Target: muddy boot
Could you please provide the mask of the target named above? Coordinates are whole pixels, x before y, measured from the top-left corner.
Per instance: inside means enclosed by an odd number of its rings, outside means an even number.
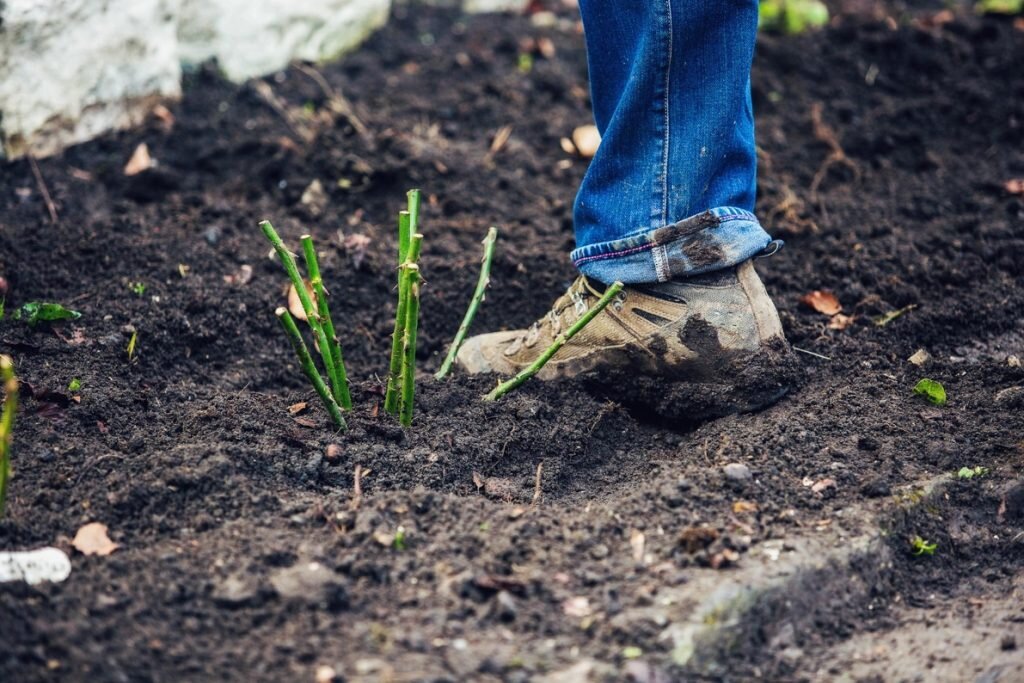
[[[616,402],[650,409],[664,418],[695,422],[735,412],[753,411],[771,404],[787,392],[795,376],[793,358],[783,334],[778,314],[750,260],[738,266],[680,281],[629,286],[564,347],[535,376],[543,380],[576,377]],[[458,353],[458,364],[469,373],[495,373],[509,377],[530,364],[601,296],[602,286],[581,276],[555,304],[550,312],[528,329],[480,335],[467,340]]]

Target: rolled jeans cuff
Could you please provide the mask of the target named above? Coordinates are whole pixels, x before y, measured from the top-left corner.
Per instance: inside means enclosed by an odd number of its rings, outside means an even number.
[[[584,246],[573,250],[571,257],[578,270],[588,277],[606,283],[618,281],[628,284],[659,282],[695,275],[737,265],[757,255],[773,242],[751,211],[732,207],[718,207],[670,225],[616,240]]]

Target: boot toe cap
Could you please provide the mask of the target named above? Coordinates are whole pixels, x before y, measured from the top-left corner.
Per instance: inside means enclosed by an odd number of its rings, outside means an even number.
[[[505,357],[503,352],[506,347],[520,335],[520,331],[509,331],[478,335],[467,339],[460,348],[456,358],[457,366],[463,371],[469,374],[478,374],[495,373],[510,374],[514,371],[514,367]]]

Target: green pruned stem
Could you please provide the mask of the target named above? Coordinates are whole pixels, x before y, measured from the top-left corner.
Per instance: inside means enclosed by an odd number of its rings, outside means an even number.
[[[415,263],[407,262],[402,268],[405,281],[404,286],[407,292],[406,319],[403,346],[403,355],[401,371],[401,390],[400,423],[406,427],[411,426],[414,406],[415,376],[415,362],[418,326],[420,277],[419,268]],[[417,243],[416,238],[421,236],[417,235],[413,239],[413,246]],[[417,248],[412,246],[412,251]]]
[[[327,369],[332,388],[332,394],[339,405],[345,410],[351,410],[352,404],[346,370],[340,345],[330,312],[326,292],[324,288],[316,254],[311,235],[303,235],[300,239],[307,269],[316,299],[320,321],[329,346],[331,363]]]
[[[314,334],[337,404],[341,395],[341,387],[335,367],[328,339],[320,322],[320,315],[314,308],[308,292],[298,269],[293,255],[285,246],[281,239],[269,221],[263,220],[260,224],[261,229],[274,248],[282,262],[296,292],[308,323]]]
[[[298,358],[301,368],[313,386],[335,424],[342,431],[347,431],[347,424],[341,414],[340,407],[329,391],[315,366],[312,358],[304,342],[293,318],[286,308],[280,306],[275,312],[283,327],[289,339]]]
[[[415,234],[410,237],[406,260],[400,263],[398,285],[398,301],[392,343],[392,352],[389,365],[389,376],[385,396],[384,407],[386,412],[398,416],[401,409],[402,367],[406,334],[405,327],[408,317],[409,280],[405,276],[404,268],[408,265],[413,265],[417,264],[421,249],[423,236],[419,234]]]
[[[421,191],[418,189],[412,189],[407,192],[407,210],[409,214],[410,227],[409,234],[413,235],[419,232],[419,221],[421,198]]]
[[[435,375],[435,379],[441,380],[449,373],[481,302],[483,301],[486,289],[489,283],[489,275],[494,252],[497,235],[497,228],[491,226],[483,242],[484,250],[480,274],[476,288],[466,313],[451,345],[447,355],[439,370]]]
[[[561,347],[581,330],[599,313],[604,309],[621,290],[624,285],[620,282],[615,282],[607,288],[603,295],[595,305],[591,308],[565,332],[558,335],[551,345],[529,366],[521,371],[513,378],[500,384],[483,398],[491,401],[496,400],[505,394],[521,385],[540,370]]]
[[[2,411],[0,415],[0,519],[4,514],[8,481],[10,470],[9,460],[13,434],[13,426],[18,403],[18,383],[14,374],[13,362],[10,357],[0,354],[0,380],[2,380],[5,394]]]
[[[405,263],[408,253],[411,240],[411,222],[409,210],[399,211],[398,220],[398,229],[399,233],[398,246],[398,281],[397,285],[398,297],[389,366],[389,371],[385,395],[384,408],[386,412],[397,416],[399,412],[399,398],[398,385],[401,368],[402,348],[404,337],[404,330],[406,305],[402,290],[403,276],[401,266]]]

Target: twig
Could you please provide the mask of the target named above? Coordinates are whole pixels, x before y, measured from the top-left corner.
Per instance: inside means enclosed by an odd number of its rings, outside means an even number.
[[[332,386],[332,392],[334,396],[341,396],[341,389],[338,374],[334,369],[333,357],[327,337],[321,324],[319,313],[314,309],[303,279],[299,273],[292,253],[287,249],[269,221],[263,220],[260,224],[261,229],[274,248],[282,262],[295,290],[307,319],[307,323],[314,333],[325,368]]]
[[[356,132],[372,150],[375,146],[375,141],[370,131],[355,113],[353,105],[338,91],[331,86],[320,72],[314,68],[301,63],[295,64],[299,70],[313,80],[321,89],[327,97],[332,112],[345,117]]]
[[[299,360],[300,366],[317,393],[335,424],[343,431],[347,430],[347,425],[341,414],[339,406],[327,388],[315,366],[311,356],[291,315],[285,307],[278,307],[275,312],[283,327]]]
[[[52,199],[34,156],[28,153],[27,157],[34,177],[41,194],[43,198],[53,224],[57,224],[59,219],[55,205]]]
[[[481,270],[476,288],[466,313],[460,325],[446,357],[440,368],[434,376],[438,380],[442,379],[449,373],[481,302],[484,298],[485,292],[490,280],[489,276],[497,237],[497,231],[496,227],[491,227],[483,241],[484,249]]]
[[[790,347],[796,351],[818,358],[824,360],[829,361],[833,360],[830,357],[807,350],[794,346]]]
[[[536,507],[542,496],[542,487],[541,489],[543,466],[543,461],[540,461],[537,466],[535,476],[535,485],[534,494],[531,503],[531,507]]]
[[[307,234],[300,237],[307,269],[316,298],[321,324],[328,343],[332,363],[328,370],[328,374],[332,382],[332,392],[335,399],[344,410],[351,410],[352,404],[346,370],[340,345],[330,313],[326,292],[323,286],[316,253],[311,236]]]
[[[615,298],[623,287],[622,283],[617,281],[608,287],[598,302],[579,319],[566,331],[558,335],[550,346],[529,366],[521,371],[513,378],[500,384],[483,398],[486,400],[493,401],[521,385],[540,370],[561,347],[581,330]]]
[[[861,174],[860,169],[857,164],[847,157],[839,142],[835,132],[824,122],[822,117],[823,107],[822,103],[815,101],[810,110],[814,137],[828,146],[831,151],[815,174],[809,189],[811,200],[817,203],[817,192],[831,166],[837,164],[844,165],[854,173],[855,179],[859,179]]]
[[[357,464],[354,471],[353,488],[353,497],[349,508],[354,511],[358,510],[360,506],[362,497],[362,488],[361,483],[363,470],[361,465]]]

